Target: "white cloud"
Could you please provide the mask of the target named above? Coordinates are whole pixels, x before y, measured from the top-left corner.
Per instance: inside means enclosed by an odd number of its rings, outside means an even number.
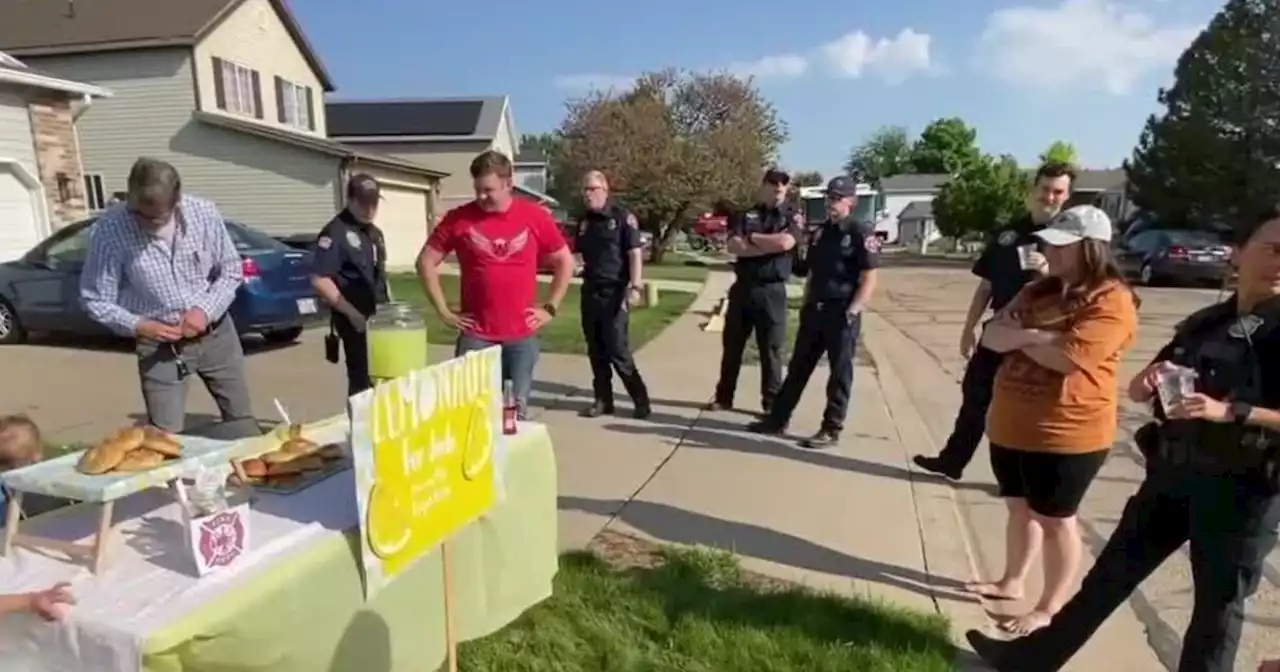
[[[1065,0],[1053,8],[1019,6],[995,10],[988,18],[978,44],[976,59],[977,66],[1009,84],[1031,88],[1058,90],[1088,88],[1098,89],[1114,95],[1125,95],[1146,75],[1170,67],[1201,29],[1194,26],[1160,25],[1144,11],[1110,0]]]
[[[557,88],[572,91],[584,91],[597,90],[606,91],[612,89],[630,89],[635,80],[634,76],[599,73],[584,73],[580,74],[559,75],[554,78],[553,85]]]
[[[917,32],[911,28],[904,28],[895,37],[874,39],[859,30],[852,31],[821,47],[820,51],[837,75],[849,78],[859,78],[865,75],[875,75],[891,83],[899,83],[916,74],[925,73],[934,69],[932,50],[932,37],[928,34]]]
[[[936,71],[932,55],[932,36],[905,27],[895,37],[874,39],[861,31],[852,31],[831,42],[802,53],[787,53],[764,56],[755,60],[735,62],[720,68],[740,76],[749,76],[764,80],[794,79],[808,74],[814,62],[823,61],[836,76],[854,78],[873,75],[895,84],[919,73]],[[629,88],[635,77],[597,73],[558,75],[553,82],[557,88],[578,91],[594,89]]]

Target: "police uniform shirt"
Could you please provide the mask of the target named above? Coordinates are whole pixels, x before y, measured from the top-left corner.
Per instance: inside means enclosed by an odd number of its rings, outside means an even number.
[[[363,314],[372,316],[378,303],[385,302],[387,298],[385,271],[384,246],[381,233],[376,227],[359,221],[347,210],[343,210],[321,229],[315,245],[314,274],[334,280],[344,298]]]
[[[1225,398],[1248,384],[1245,379],[1259,374],[1260,398],[1252,402],[1258,406],[1273,409],[1280,408],[1280,297],[1269,299],[1256,306],[1250,314],[1241,316],[1236,312],[1236,298],[1233,294],[1228,300],[1195,313],[1181,324],[1173,340],[1162,348],[1152,361],[1171,361],[1198,369],[1215,368],[1207,360],[1214,352],[1198,352],[1200,362],[1187,361],[1209,339],[1226,337],[1228,347],[1251,348],[1257,362],[1243,360],[1238,371],[1203,371],[1205,378],[1198,383],[1197,387],[1213,398]],[[1160,418],[1164,409],[1157,409]],[[1192,321],[1200,321],[1198,325],[1192,325]]]
[[[790,231],[792,224],[792,212],[790,206],[785,203],[775,207],[758,204],[736,215],[730,222],[730,236],[740,236],[746,241],[749,234],[774,234]],[[791,276],[792,256],[789,252],[783,252],[765,255],[748,257],[739,257],[734,264],[736,276],[741,280],[753,284],[761,284],[785,281]]]
[[[973,274],[989,282],[991,286],[990,308],[994,311],[999,311],[1013,299],[1026,284],[1039,276],[1033,271],[1022,269],[1017,247],[1029,244],[1037,244],[1040,240],[1033,235],[1039,228],[1027,214],[995,233],[988,242],[981,255],[972,268]]]
[[[630,280],[630,251],[641,245],[637,219],[625,209],[616,205],[611,205],[600,211],[589,211],[580,217],[574,236],[575,240],[574,250],[582,256],[584,282],[596,284],[627,284]]]
[[[863,271],[878,268],[881,240],[875,233],[873,225],[850,218],[840,222],[829,222],[818,229],[810,239],[805,262],[809,278],[806,290],[806,302],[850,301],[860,285]]]

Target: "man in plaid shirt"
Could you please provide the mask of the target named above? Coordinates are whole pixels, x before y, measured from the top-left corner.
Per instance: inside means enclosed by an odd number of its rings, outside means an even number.
[[[129,175],[127,202],[110,207],[93,226],[81,281],[81,298],[91,318],[121,335],[135,338],[142,393],[151,424],[174,433],[184,430],[187,376],[198,374],[217,403],[224,422],[252,419],[242,346],[228,310],[243,279],[241,258],[214,203],[182,194],[180,177],[171,164],[143,157],[135,163]]]

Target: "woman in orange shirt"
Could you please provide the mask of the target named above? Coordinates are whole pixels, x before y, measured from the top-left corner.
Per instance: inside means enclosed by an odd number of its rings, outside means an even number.
[[[969,584],[968,590],[992,599],[1022,599],[1025,579],[1042,545],[1044,550],[1044,592],[1030,612],[1001,624],[1010,633],[1022,635],[1046,626],[1067,601],[1084,549],[1077,526],[1076,510],[1114,443],[1118,409],[1118,372],[1122,353],[1133,343],[1137,327],[1137,301],[1109,253],[1112,224],[1106,214],[1093,206],[1077,206],[1063,212],[1036,234],[1048,263],[1048,276],[1028,285],[997,317],[984,333],[982,345],[1007,354],[997,375],[987,429],[993,470],[1009,512],[1005,572],[997,582]]]

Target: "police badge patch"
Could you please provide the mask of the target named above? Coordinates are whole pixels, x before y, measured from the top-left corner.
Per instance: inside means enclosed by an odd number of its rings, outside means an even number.
[[[1240,318],[1228,328],[1228,334],[1234,338],[1246,338],[1251,336],[1263,324],[1264,320],[1260,317],[1256,315],[1247,315]]]
[[[841,247],[846,249],[851,246],[852,239],[849,234],[845,234],[842,238],[840,243]]]
[[[359,235],[353,231],[348,231],[346,234],[346,240],[349,245],[357,250],[361,248],[361,241]]]
[[[1014,231],[1003,231],[998,238],[998,244],[1002,246],[1007,246],[1013,244],[1017,238],[1017,233]]]
[[[759,214],[754,211],[748,211],[745,215],[745,219],[747,222],[754,223],[759,220]]]

